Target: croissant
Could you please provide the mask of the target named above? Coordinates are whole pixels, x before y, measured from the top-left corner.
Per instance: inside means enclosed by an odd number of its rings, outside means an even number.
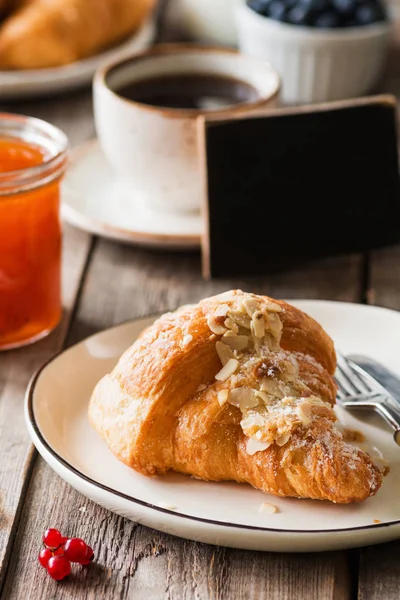
[[[91,55],[121,40],[137,29],[155,5],[155,0],[10,0],[0,0],[5,6],[13,3],[18,9],[7,18],[0,29],[0,69],[26,69],[52,67],[68,64]]]
[[[236,290],[201,301],[198,305],[185,307],[161,317],[123,354],[114,370],[98,383],[90,400],[89,417],[93,426],[120,460],[142,474],[155,477],[172,470],[208,481],[231,480],[248,483],[265,492],[279,496],[309,498],[345,503],[363,500],[376,493],[382,482],[381,473],[366,453],[345,442],[335,424],[334,403],[337,389],[333,379],[336,361],[333,343],[321,326],[308,316],[285,302]]]

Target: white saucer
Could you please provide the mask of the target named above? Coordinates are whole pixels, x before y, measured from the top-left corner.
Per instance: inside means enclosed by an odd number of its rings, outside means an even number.
[[[149,209],[133,196],[128,188],[118,181],[112,168],[107,161],[96,139],[75,150],[63,185],[62,208],[62,217],[71,224],[86,231],[115,240],[138,245],[160,248],[183,249],[199,248],[203,222],[200,214],[177,215],[170,213],[164,213]]]
[[[155,318],[148,318],[127,323],[99,333],[72,347],[48,363],[34,377],[26,394],[26,418],[29,431],[34,443],[44,458],[57,473],[79,491],[113,512],[156,529],[182,537],[213,544],[249,549],[277,551],[314,551],[347,548],[389,541],[400,537],[400,450],[393,440],[392,433],[376,415],[339,411],[339,417],[346,427],[362,431],[368,442],[363,446],[377,461],[380,454],[389,462],[390,470],[376,496],[361,503],[342,505],[319,501],[278,498],[260,492],[247,485],[232,483],[209,483],[172,473],[160,479],[147,478],[126,467],[115,458],[88,422],[87,411],[90,395],[99,378],[112,369],[121,354]],[[393,311],[367,306],[321,301],[296,301],[292,303],[318,319],[344,354],[359,353],[371,356],[400,375],[400,355],[398,351],[400,336],[400,314]],[[263,502],[271,503],[280,509],[276,515],[258,511]]]
[[[90,84],[94,74],[98,67],[108,60],[122,58],[127,55],[147,49],[154,40],[156,30],[154,17],[148,20],[131,36],[121,44],[94,56],[61,67],[12,71],[0,71],[0,100],[18,100],[28,97],[44,96],[68,92]]]

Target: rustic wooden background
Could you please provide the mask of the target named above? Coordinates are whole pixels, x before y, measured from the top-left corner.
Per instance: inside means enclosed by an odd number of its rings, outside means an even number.
[[[168,309],[232,287],[236,287],[286,298],[315,298],[368,303],[400,309],[400,245],[364,255],[354,255],[318,261],[303,268],[273,276],[205,283],[201,278],[199,253],[158,252],[115,244],[65,226],[63,268],[64,318],[57,330],[46,339],[28,348],[0,354],[0,592],[3,599],[95,599],[134,598],[138,600],[157,599],[330,600],[397,600],[400,596],[399,542],[357,550],[312,554],[280,554],[251,552],[209,546],[175,538],[138,525],[104,510],[76,492],[52,471],[33,449],[24,423],[23,400],[25,389],[33,371],[56,352],[99,330],[128,319]],[[57,526],[68,535],[78,534],[89,541],[95,550],[96,563],[59,584],[51,580],[37,562],[42,533],[47,526]],[[0,108],[44,118],[65,130],[74,146],[94,136],[90,90],[68,96],[9,105]],[[400,94],[400,74],[392,68],[383,85],[385,90]]]

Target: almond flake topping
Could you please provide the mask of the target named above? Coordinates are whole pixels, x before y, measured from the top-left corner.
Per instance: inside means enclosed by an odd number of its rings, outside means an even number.
[[[285,445],[289,440],[291,436],[291,434],[289,433],[284,435],[283,435],[276,439],[276,444],[281,447]]]
[[[232,350],[229,346],[224,343],[220,342],[222,341],[217,341],[216,344],[216,350],[219,357],[223,366],[227,364],[230,359],[234,358],[234,356]]]
[[[274,514],[278,512],[279,512],[278,508],[274,505],[267,503],[262,503],[259,508],[259,512],[264,512]]]
[[[239,351],[239,352],[247,348],[250,339],[246,336],[242,335],[233,336],[229,336],[225,334],[222,339],[223,344],[229,346],[232,350]]]
[[[229,403],[241,409],[242,410],[255,407],[259,404],[259,399],[251,388],[245,387],[239,387],[232,390],[229,395]]]
[[[244,299],[242,304],[249,317],[251,318],[255,312],[259,310],[260,305],[258,300],[252,297]]]
[[[251,323],[250,317],[242,312],[236,311],[235,311],[229,313],[230,318],[234,320],[240,327],[242,327],[246,329],[250,329]]]
[[[247,437],[246,450],[250,455],[264,450],[274,443],[284,447],[289,441],[293,432],[300,427],[308,427],[317,415],[324,416],[330,408],[320,398],[313,396],[311,390],[300,377],[296,355],[283,350],[280,345],[283,327],[280,315],[284,310],[277,304],[264,297],[237,291],[216,296],[216,302],[211,313],[207,315],[207,323],[215,339],[216,351],[223,366],[214,378],[222,382],[229,379],[226,389],[220,390],[217,395],[218,403],[222,406],[228,403],[240,409],[241,413],[240,426]]]
[[[237,359],[231,358],[215,376],[215,378],[219,381],[224,381],[234,374],[237,369],[239,365],[239,361]]]
[[[218,335],[222,335],[226,332],[226,328],[221,325],[216,319],[214,316],[208,314],[207,319],[207,324],[210,329],[214,334]]]
[[[261,442],[253,438],[248,438],[246,444],[246,450],[247,454],[252,455],[256,454],[258,452],[266,450],[271,444],[266,442]]]
[[[225,389],[219,391],[217,396],[218,402],[220,405],[221,406],[225,404],[228,400],[229,393],[227,389]]]
[[[238,332],[238,326],[234,320],[228,317],[225,321],[224,324],[224,325],[227,329],[231,330],[236,333]]]
[[[264,336],[265,332],[265,320],[264,315],[261,311],[257,311],[253,314],[251,323],[252,325],[252,330],[257,338],[261,338]]]

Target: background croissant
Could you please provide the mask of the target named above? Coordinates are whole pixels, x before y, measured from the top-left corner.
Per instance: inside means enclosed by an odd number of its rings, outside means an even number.
[[[0,26],[0,69],[25,69],[51,67],[64,65],[97,53],[103,49],[120,41],[138,28],[155,5],[155,0],[0,0],[0,11],[13,11]]]
[[[187,307],[161,317],[126,351],[113,371],[99,382],[90,401],[89,414],[91,422],[118,458],[141,473],[152,476],[161,475],[170,469],[206,480],[232,480],[249,483],[258,489],[277,495],[331,500],[340,503],[364,500],[378,490],[381,484],[381,474],[367,454],[343,441],[341,433],[334,426],[335,417],[332,407],[335,401],[336,388],[333,378],[336,359],[332,341],[315,321],[297,309],[283,302],[235,291],[201,301],[196,307]]]

